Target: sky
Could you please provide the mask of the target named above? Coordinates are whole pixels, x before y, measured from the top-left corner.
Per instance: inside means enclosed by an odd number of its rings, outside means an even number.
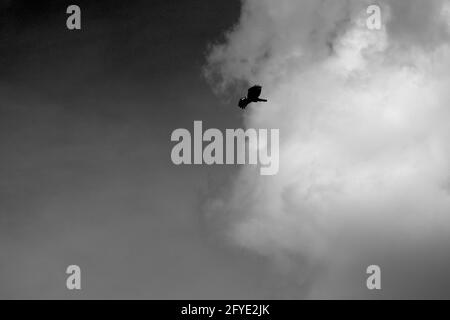
[[[218,100],[202,75],[208,44],[223,39],[223,30],[230,28],[239,16],[239,3],[215,1],[96,1],[78,1],[82,15],[82,30],[70,32],[66,27],[68,1],[50,1],[38,3],[29,1],[2,1],[1,8],[0,140],[1,156],[0,177],[0,283],[0,297],[9,299],[26,298],[40,299],[55,298],[134,298],[141,299],[227,297],[250,298],[258,291],[260,275],[254,269],[259,257],[250,257],[214,241],[202,222],[201,201],[213,174],[211,168],[179,167],[172,164],[170,133],[177,128],[192,128],[194,120],[203,120],[206,126],[222,128],[243,126],[241,116],[222,98]],[[82,291],[68,291],[65,286],[66,266],[78,264],[82,272]],[[218,168],[213,173],[219,179],[237,168]]]
[[[383,30],[371,31],[365,27],[367,1],[258,0],[232,1],[77,1],[82,17],[82,30],[66,29],[66,8],[72,1],[37,1],[0,1],[0,299],[173,299],[450,298],[450,280],[445,271],[450,267],[450,188],[448,139],[450,66],[450,3],[443,0],[425,2],[417,0],[381,1]],[[192,130],[195,119],[212,128],[276,128],[280,130],[280,172],[275,176],[263,177],[247,166],[175,166],[171,160],[171,133],[178,128]],[[270,102],[242,110],[235,105],[249,84],[263,84],[263,94]],[[378,264],[382,271],[382,291],[366,290],[366,266]],[[82,291],[66,290],[66,267],[73,264],[81,266]]]

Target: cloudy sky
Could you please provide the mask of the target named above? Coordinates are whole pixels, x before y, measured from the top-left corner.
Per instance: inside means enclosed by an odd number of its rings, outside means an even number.
[[[233,1],[77,1],[82,13],[82,30],[69,31],[66,27],[68,1],[16,1],[0,1],[0,298],[86,298],[189,299],[300,298],[450,298],[450,148],[448,143],[450,136],[450,2],[445,0],[379,0],[383,22],[381,30],[367,30],[366,23],[368,1],[257,0]],[[193,120],[202,120],[206,128],[280,128],[280,172],[275,176],[261,176],[250,166],[174,166],[170,159],[172,131],[180,127],[192,130]],[[250,106],[244,113],[235,105],[247,84],[260,83],[270,103]],[[82,271],[82,291],[66,290],[66,266],[78,264]],[[366,290],[366,268],[373,263],[382,269],[382,291]]]

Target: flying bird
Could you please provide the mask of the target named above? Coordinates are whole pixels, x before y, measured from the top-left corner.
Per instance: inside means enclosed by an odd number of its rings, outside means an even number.
[[[259,97],[261,93],[262,89],[262,87],[258,85],[256,85],[248,89],[247,97],[241,98],[239,101],[238,106],[243,109],[244,109],[248,106],[247,105],[253,102],[267,102],[267,100],[265,99],[260,99]]]

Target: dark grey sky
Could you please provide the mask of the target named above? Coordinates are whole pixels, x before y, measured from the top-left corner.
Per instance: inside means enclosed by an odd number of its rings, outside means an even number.
[[[253,298],[270,297],[275,294],[271,283],[260,284],[267,271],[262,268],[257,258],[223,247],[204,226],[201,209],[202,197],[211,179],[219,182],[235,168],[176,167],[170,161],[170,132],[179,127],[191,128],[194,120],[203,120],[208,127],[232,128],[241,126],[241,117],[237,109],[215,97],[201,74],[208,44],[221,39],[223,32],[233,26],[239,16],[239,1],[200,1],[76,1],[82,11],[82,31],[66,30],[66,8],[73,1],[0,1],[0,3],[0,215],[0,298]],[[75,263],[82,268],[82,292],[74,293],[65,289],[65,267]]]

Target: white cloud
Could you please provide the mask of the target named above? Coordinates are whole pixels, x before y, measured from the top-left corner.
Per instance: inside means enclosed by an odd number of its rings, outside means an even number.
[[[280,128],[280,173],[272,178],[261,177],[250,168],[244,168],[233,184],[227,197],[211,199],[210,215],[227,216],[227,234],[233,243],[272,258],[280,270],[294,270],[300,284],[312,277],[308,271],[320,266],[327,266],[327,271],[316,277],[310,291],[310,297],[327,297],[343,290],[354,291],[355,283],[346,287],[337,278],[374,252],[431,241],[447,234],[450,229],[450,51],[445,10],[449,1],[393,1],[380,1],[384,26],[380,31],[369,31],[365,25],[367,1],[248,0],[243,2],[242,16],[239,23],[227,36],[227,43],[213,47],[208,59],[207,74],[219,90],[240,81],[263,84],[269,103],[252,107],[245,123],[248,128]]]

